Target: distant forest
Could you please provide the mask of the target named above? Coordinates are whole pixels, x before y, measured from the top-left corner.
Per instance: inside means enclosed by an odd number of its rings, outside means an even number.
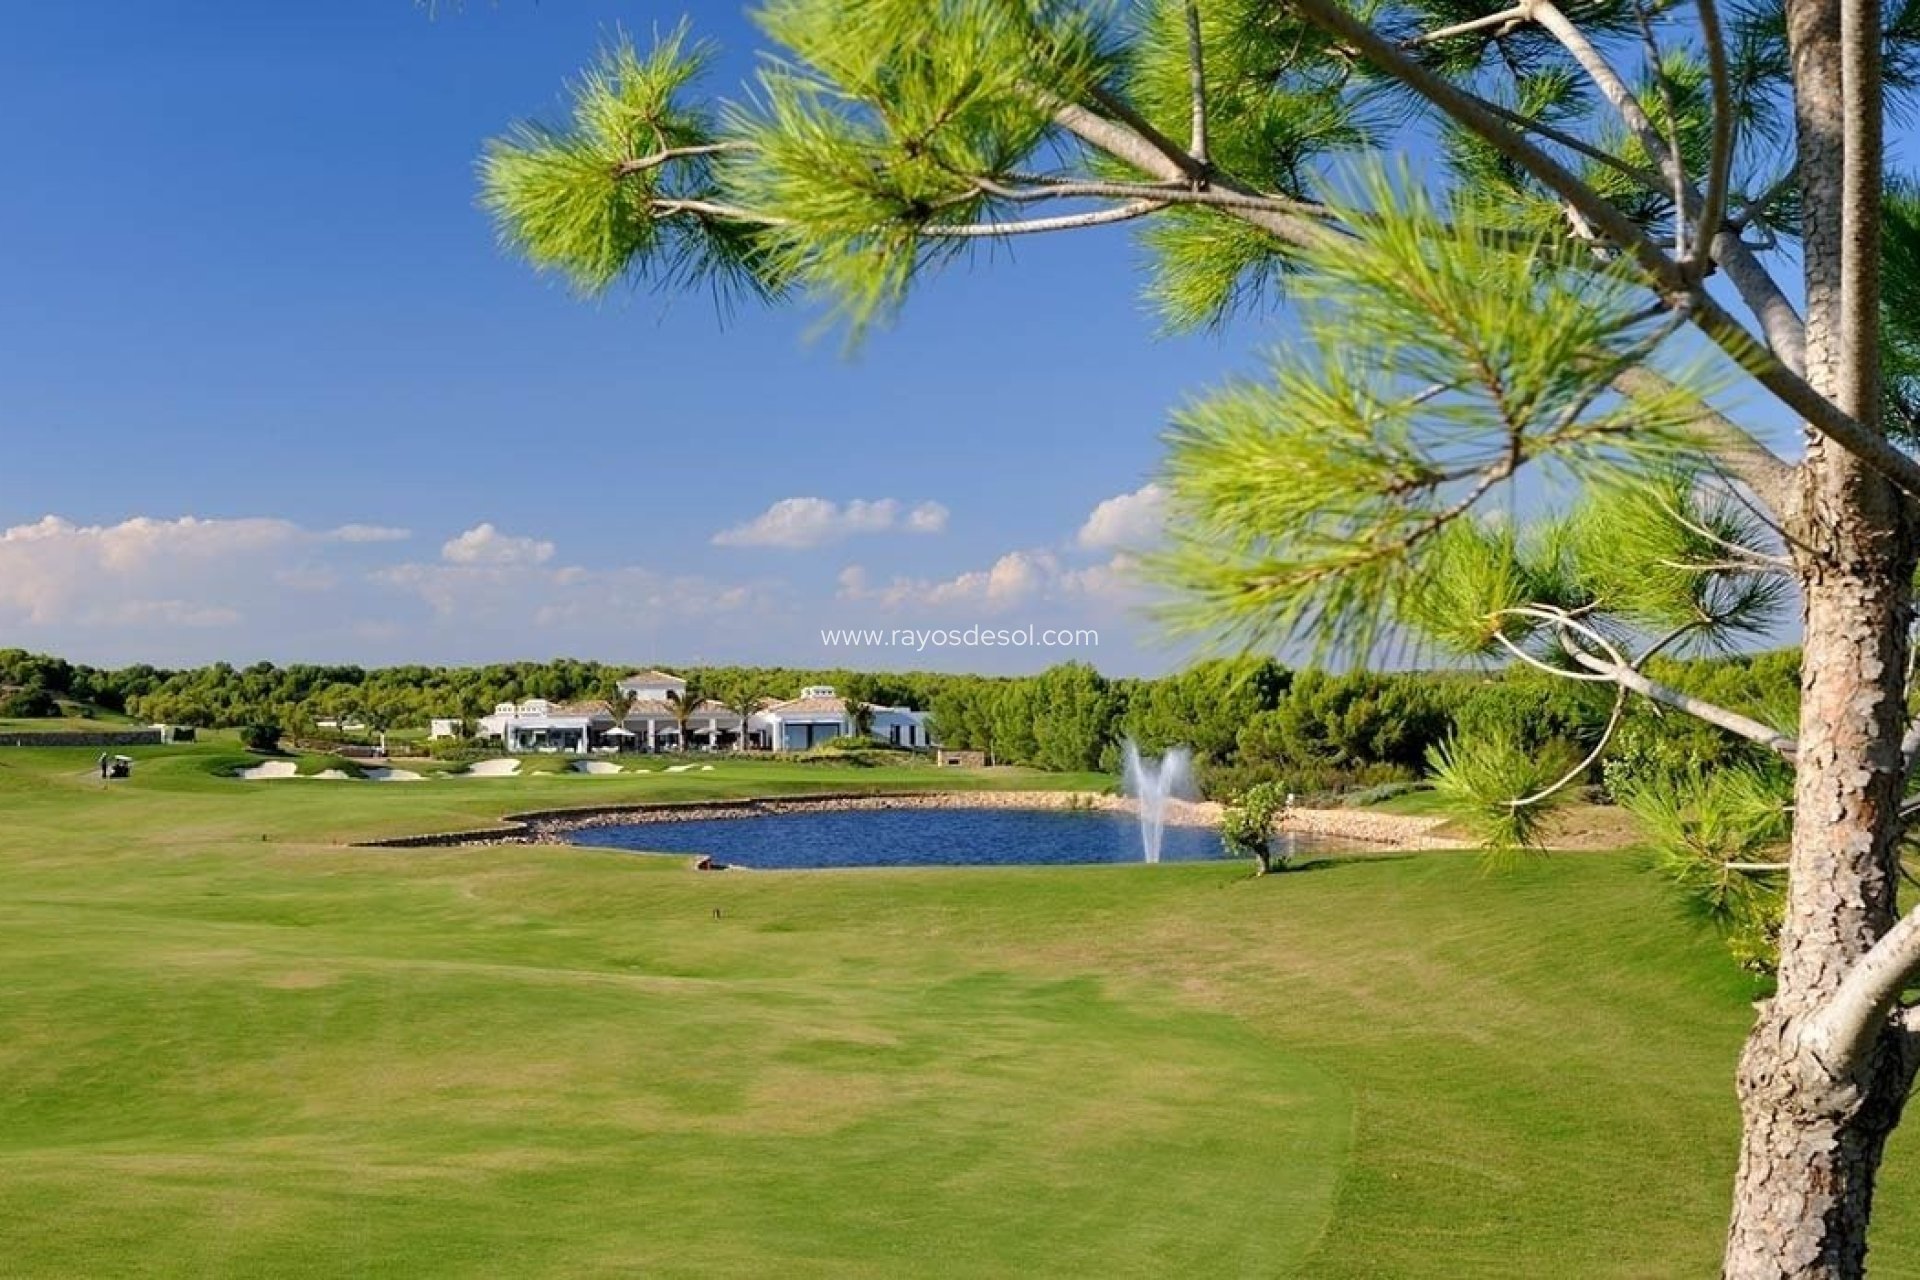
[[[1453,735],[1501,734],[1531,750],[1577,758],[1598,735],[1611,703],[1586,685],[1543,674],[1454,671],[1329,673],[1250,658],[1207,661],[1156,679],[1109,679],[1086,664],[1069,663],[1021,677],[789,668],[675,668],[695,693],[737,705],[762,697],[791,697],[805,684],[827,684],[860,701],[927,710],[943,745],[985,751],[993,762],[1062,770],[1117,770],[1120,742],[1129,737],[1151,752],[1182,744],[1194,748],[1204,789],[1219,796],[1263,780],[1309,795],[1415,780],[1433,747]],[[468,667],[224,664],[169,671],[142,664],[109,671],[12,648],[0,651],[0,718],[59,716],[65,700],[156,722],[217,728],[272,724],[295,736],[312,736],[319,720],[362,723],[371,731],[423,728],[431,717],[475,719],[503,700],[617,698],[615,683],[636,668],[568,659]],[[1791,724],[1796,713],[1798,651],[1783,650],[1754,655],[1654,662],[1656,678],[1769,721]],[[1596,784],[1644,772],[1743,761],[1751,749],[1689,718],[1663,714],[1651,704],[1636,707],[1593,773]]]

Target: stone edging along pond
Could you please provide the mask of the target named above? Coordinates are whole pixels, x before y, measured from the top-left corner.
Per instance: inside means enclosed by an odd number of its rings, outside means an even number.
[[[722,819],[808,812],[935,809],[1083,810],[1133,813],[1137,803],[1127,798],[1096,793],[1057,791],[979,791],[975,792],[831,793],[788,797],[631,804],[530,811],[505,815],[498,827],[363,841],[361,847],[406,848],[515,844],[562,844],[572,832],[601,826],[638,825],[698,818]],[[1283,832],[1399,849],[1450,849],[1467,847],[1466,842],[1432,834],[1444,819],[1352,809],[1292,809],[1276,825]],[[1169,826],[1215,826],[1220,819],[1219,803],[1170,801],[1167,816]]]

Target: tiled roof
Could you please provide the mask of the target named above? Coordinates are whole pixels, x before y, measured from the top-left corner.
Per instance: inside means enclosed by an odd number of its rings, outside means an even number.
[[[675,719],[675,705],[669,701],[658,699],[635,699],[626,713],[627,717],[662,718]],[[706,698],[695,706],[693,715],[698,718],[735,716],[734,712],[722,703]]]
[[[604,700],[591,700],[579,702],[551,704],[550,714],[568,716],[605,716],[612,719],[614,713],[609,703]]]
[[[765,708],[769,712],[781,715],[806,714],[846,715],[846,701],[838,697],[829,698],[813,697],[794,699]]]
[[[619,682],[623,684],[656,685],[666,684],[671,685],[684,685],[685,681],[681,678],[658,670],[649,670],[630,674]]]

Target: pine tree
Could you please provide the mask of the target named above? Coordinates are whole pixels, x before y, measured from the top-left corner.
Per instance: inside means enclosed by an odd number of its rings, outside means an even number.
[[[1873,0],[1525,1],[1486,14],[1443,0],[1347,7],[1338,0],[769,0],[758,16],[773,49],[741,105],[720,106],[697,89],[708,52],[679,31],[645,54],[617,45],[582,77],[568,121],[519,127],[488,150],[483,193],[512,249],[594,291],[624,280],[749,297],[829,298],[854,334],[889,315],[927,273],[1004,238],[1136,221],[1151,261],[1146,291],[1173,325],[1211,325],[1279,299],[1298,309],[1306,340],[1268,371],[1198,400],[1178,417],[1167,469],[1177,540],[1157,568],[1185,593],[1184,623],[1252,643],[1303,633],[1355,655],[1418,634],[1699,717],[1772,753],[1794,772],[1776,993],[1762,1008],[1737,1074],[1745,1127],[1725,1269],[1731,1277],[1861,1275],[1875,1171],[1920,1063],[1920,1022],[1900,1002],[1920,968],[1920,915],[1899,915],[1895,873],[1920,746],[1906,709],[1920,467],[1905,446],[1920,434],[1920,223],[1884,194],[1883,119],[1913,83],[1920,9]],[[1724,641],[1763,625],[1793,600],[1804,628],[1800,717],[1789,731],[1653,679],[1647,661],[1681,644]],[[1444,760],[1460,791],[1526,838],[1533,795],[1501,794],[1528,763],[1459,743]],[[1594,516],[1521,531],[1483,518],[1526,470],[1590,492]],[[1784,458],[1722,407],[1736,388],[1803,424],[1801,456]],[[1625,520],[1617,547],[1594,539],[1600,519]]]

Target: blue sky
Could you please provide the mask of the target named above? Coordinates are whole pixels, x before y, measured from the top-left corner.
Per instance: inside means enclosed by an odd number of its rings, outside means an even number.
[[[1113,671],[1158,670],[1174,660],[1135,610],[1095,577],[1118,543],[1075,541],[1095,507],[1150,480],[1169,407],[1245,362],[1274,326],[1241,325],[1225,338],[1162,339],[1140,299],[1136,252],[1123,230],[1028,242],[923,288],[901,322],[849,357],[801,311],[741,309],[724,322],[708,299],[625,295],[588,303],[501,253],[475,200],[474,157],[514,117],[556,111],[562,85],[612,33],[674,23],[682,5],[474,3],[431,17],[404,0],[323,5],[133,4],[10,6],[0,22],[0,108],[13,122],[0,219],[6,262],[0,296],[0,418],[11,446],[0,489],[0,639],[96,662],[291,659],[457,661],[566,654],[624,660],[920,665],[913,655],[823,652],[819,626],[1068,623],[1101,628],[1102,646],[1075,653]],[[793,498],[897,503],[839,523],[888,527],[798,549],[716,537]],[[715,86],[737,84],[755,41],[741,10],[716,4],[696,17],[728,50]],[[1060,654],[945,654],[936,665],[1026,670]],[[452,542],[484,524],[492,532],[461,562]],[[982,586],[1006,556],[1004,592]]]
[[[1287,337],[1283,318],[1239,322],[1224,336],[1163,337],[1142,299],[1138,252],[1123,227],[1023,241],[929,281],[899,321],[851,355],[803,309],[717,311],[709,299],[628,293],[589,303],[502,253],[475,199],[474,159],[516,117],[559,113],[564,83],[622,28],[640,40],[680,19],[683,4],[499,1],[423,9],[406,0],[287,6],[123,3],[10,6],[0,16],[0,108],[14,124],[0,200],[0,426],[10,447],[0,473],[0,640],[97,663],[283,660],[463,662],[563,654],[647,663],[725,662],[1024,670],[1076,656],[1114,673],[1158,672],[1180,662],[1117,569],[1156,526],[1152,480],[1169,411]],[[821,628],[974,625],[1097,628],[1101,643],[1070,651],[825,649]],[[727,50],[712,85],[730,93],[750,70],[757,39],[741,7],[695,5],[696,29]]]

